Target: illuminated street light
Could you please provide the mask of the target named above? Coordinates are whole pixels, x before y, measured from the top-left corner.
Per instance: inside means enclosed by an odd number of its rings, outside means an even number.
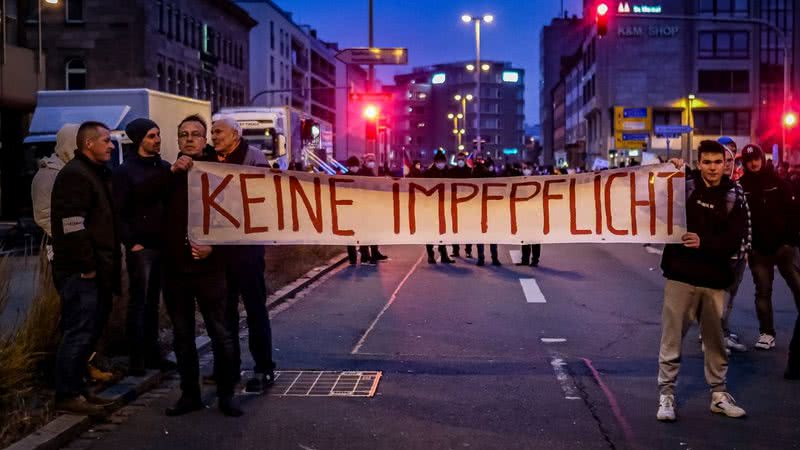
[[[466,67],[467,70],[470,71],[470,72],[475,70],[475,66],[472,64],[467,64]]]
[[[485,71],[489,71],[490,67],[490,65],[488,64],[483,64],[481,67],[482,70]]]
[[[462,119],[463,118],[463,114],[462,113],[458,113],[456,117],[459,119]]]
[[[456,101],[460,101],[462,97],[460,94],[456,94],[454,97],[454,98]]]
[[[465,14],[464,16],[463,14],[461,18],[463,22],[468,23],[472,20],[472,17],[469,15]]]
[[[494,19],[493,15],[487,14],[483,16],[483,21],[487,23],[492,23]],[[463,18],[462,19],[463,21]]]
[[[453,119],[455,117],[453,113],[450,113],[447,115],[448,119]]]

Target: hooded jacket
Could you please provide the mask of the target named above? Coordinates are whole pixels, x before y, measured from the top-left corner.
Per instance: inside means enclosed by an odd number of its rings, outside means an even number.
[[[680,244],[670,244],[665,247],[661,267],[665,278],[696,286],[717,289],[725,289],[734,281],[734,271],[729,260],[739,251],[747,230],[747,214],[743,201],[737,199],[735,183],[724,175],[719,186],[707,187],[699,172],[692,172],[687,175],[686,186],[687,197],[686,204],[687,231],[696,233],[700,239],[700,248],[688,248]]]
[[[61,169],[74,157],[77,146],[76,140],[79,124],[65,124],[58,132],[56,136],[56,143],[53,155],[42,159],[39,163],[39,168],[32,181],[31,192],[34,220],[45,232],[48,236],[52,238],[51,217],[51,196],[56,177]]]
[[[772,255],[783,245],[797,245],[798,239],[797,200],[790,185],[779,177],[772,168],[771,164],[767,164],[762,157],[762,169],[758,172],[746,171],[739,181],[744,190],[750,210],[752,226],[752,245],[754,250],[764,255]]]

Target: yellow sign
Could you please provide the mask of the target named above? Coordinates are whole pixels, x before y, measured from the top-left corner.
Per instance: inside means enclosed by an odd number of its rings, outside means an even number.
[[[652,108],[646,107],[636,107],[614,106],[614,113],[615,149],[643,149],[647,147],[647,143],[652,129]]]

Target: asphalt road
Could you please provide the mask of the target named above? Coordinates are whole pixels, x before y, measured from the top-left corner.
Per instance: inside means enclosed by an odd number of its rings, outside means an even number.
[[[512,247],[500,247],[502,267],[475,267],[475,260],[459,259],[455,265],[427,265],[422,246],[383,247],[391,259],[375,267],[343,266],[302,298],[275,313],[272,319],[276,360],[280,370],[359,370],[384,372],[373,398],[243,396],[244,418],[225,418],[214,408],[178,418],[166,418],[162,411],[180,395],[175,388],[130,416],[125,423],[81,441],[81,448],[106,449],[458,449],[592,449],[596,448],[681,449],[800,449],[800,383],[783,381],[788,341],[797,312],[785,283],[777,276],[774,296],[779,345],[773,350],[732,354],[728,389],[748,412],[746,419],[731,419],[710,413],[696,328],[691,328],[684,343],[684,360],[677,392],[678,422],[668,424],[655,421],[658,399],[656,377],[663,281],[658,268],[659,256],[641,245],[544,245],[540,268],[513,266]],[[732,325],[749,347],[757,340],[758,329],[753,306],[753,286],[748,272],[736,303]]]

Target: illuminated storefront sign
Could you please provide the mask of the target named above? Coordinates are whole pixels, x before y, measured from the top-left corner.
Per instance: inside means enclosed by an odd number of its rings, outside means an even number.
[[[662,5],[638,5],[623,1],[618,4],[617,13],[620,14],[634,13],[635,14],[662,14]]]
[[[651,26],[620,26],[617,31],[618,37],[641,37],[645,36],[654,37],[665,37],[667,38],[676,36],[679,32],[680,28],[679,26],[665,25],[655,25]]]

